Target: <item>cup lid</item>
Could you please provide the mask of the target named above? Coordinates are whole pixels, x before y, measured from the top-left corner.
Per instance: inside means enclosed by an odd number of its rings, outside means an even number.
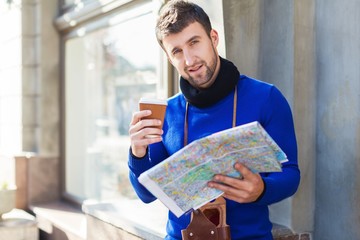
[[[147,98],[141,98],[139,102],[139,103],[152,104],[167,105],[167,100],[163,99]]]

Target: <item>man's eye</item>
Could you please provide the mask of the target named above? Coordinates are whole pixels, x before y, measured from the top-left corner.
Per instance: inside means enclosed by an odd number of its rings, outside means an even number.
[[[190,45],[193,45],[199,42],[196,40],[193,41],[192,42],[191,40]]]
[[[179,49],[177,49],[173,51],[172,54],[175,55],[181,52],[181,50]]]

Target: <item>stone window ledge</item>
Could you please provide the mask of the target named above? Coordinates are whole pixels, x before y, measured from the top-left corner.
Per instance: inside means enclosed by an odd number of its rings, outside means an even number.
[[[86,219],[85,215],[81,210],[74,207],[67,203],[59,201],[40,204],[35,204],[29,207],[36,217],[38,223],[38,227],[41,231],[42,239],[49,239],[58,240],[63,239],[82,240],[86,240]]]
[[[117,201],[105,203],[85,203],[82,208],[84,213],[101,221],[115,227],[120,230],[128,233],[134,236],[134,239],[140,239],[163,240],[166,234],[165,231],[168,211],[158,200],[146,205],[139,200],[117,200]],[[100,234],[96,236],[91,236],[92,234],[88,230],[89,239],[100,239],[101,234],[99,229],[94,234]],[[88,221],[88,229],[96,229],[89,223]]]
[[[166,234],[165,231],[168,211],[161,202],[157,201],[146,205],[139,200],[115,200],[117,201],[100,203],[88,202],[84,203],[82,207],[82,211],[64,202],[54,202],[43,204],[34,205],[31,208],[36,217],[38,223],[38,227],[42,230],[43,234],[51,236],[44,239],[65,239],[80,240],[117,239],[138,240],[142,239],[151,240],[163,240]],[[274,223],[273,232],[274,240],[311,240],[310,233],[295,233],[288,228]]]
[[[83,212],[94,219],[88,221],[88,230],[92,229],[93,233],[88,232],[89,236],[88,240],[97,239],[104,239],[100,237],[111,235],[112,239],[118,238],[124,234],[114,231],[111,233],[107,232],[101,233],[100,232],[107,228],[105,227],[98,228],[94,225],[98,225],[102,222],[116,228],[120,231],[130,233],[132,237],[127,236],[125,239],[135,239],[160,240],[164,239],[166,232],[165,233],[168,210],[161,202],[157,201],[146,205],[139,200],[124,200],[111,203],[85,204],[83,206]],[[284,226],[277,224],[273,224],[273,228],[272,233],[275,240],[311,240],[310,233],[295,233],[290,229]],[[89,224],[90,221],[94,224]]]

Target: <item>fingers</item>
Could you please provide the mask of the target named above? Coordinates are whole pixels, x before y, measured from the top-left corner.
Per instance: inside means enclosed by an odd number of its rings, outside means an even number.
[[[156,119],[143,119],[148,116],[152,114],[150,110],[145,110],[143,111],[135,112],[132,117],[130,124],[129,130],[129,134],[131,143],[131,148],[133,155],[138,157],[142,157],[146,154],[146,150],[149,144],[150,144],[162,141],[162,137],[161,136],[163,133],[162,129],[156,127],[161,126],[161,121]]]
[[[240,163],[236,163],[234,166],[235,169],[241,174],[242,178],[247,179],[252,178],[254,175],[254,173],[247,168],[247,167]]]
[[[249,196],[247,191],[240,189],[235,188],[232,186],[224,184],[224,182],[211,181],[208,185],[210,187],[215,188],[223,192],[223,196],[231,200],[232,200],[236,201],[240,203],[244,203],[248,201],[247,200]]]
[[[251,172],[248,168],[243,165],[239,163],[236,163],[234,166],[235,169],[239,172],[241,177],[238,178],[232,177],[227,176],[219,174],[214,177],[214,181],[221,182],[227,185],[235,187],[240,188],[244,187],[244,183],[253,180],[255,174]],[[241,180],[243,181],[238,181]]]
[[[138,123],[143,118],[151,115],[151,111],[149,110],[143,110],[145,111],[141,111],[135,112],[133,114],[132,119],[130,123],[130,126],[132,126]]]
[[[145,156],[146,154],[148,145],[158,142],[162,141],[162,137],[159,135],[158,137],[148,138],[144,138],[136,140],[132,140],[131,145],[131,150],[133,155],[139,158],[141,158]]]
[[[157,119],[142,119],[152,114],[150,110],[145,110],[143,111],[135,112],[133,115],[132,119],[130,124],[129,131],[130,138],[136,140],[140,138],[144,138],[147,135],[161,135],[162,133],[162,129],[158,128],[157,127],[161,125],[161,121]]]
[[[224,197],[242,203],[252,202],[256,200],[262,193],[264,189],[264,183],[260,175],[252,172],[246,167],[243,165],[238,163],[233,167],[241,174],[242,178],[236,178],[223,175],[215,175],[214,180],[209,182],[208,186],[214,188],[218,189],[224,192]]]

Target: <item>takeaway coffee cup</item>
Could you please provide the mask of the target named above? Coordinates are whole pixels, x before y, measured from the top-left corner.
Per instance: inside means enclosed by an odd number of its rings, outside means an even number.
[[[151,110],[152,114],[151,115],[144,118],[145,119],[159,119],[161,122],[161,126],[156,126],[157,128],[162,129],[165,115],[167,106],[167,101],[165,100],[157,99],[145,98],[141,98],[139,102],[139,109],[142,110]],[[149,135],[146,137],[156,137],[156,135]]]

